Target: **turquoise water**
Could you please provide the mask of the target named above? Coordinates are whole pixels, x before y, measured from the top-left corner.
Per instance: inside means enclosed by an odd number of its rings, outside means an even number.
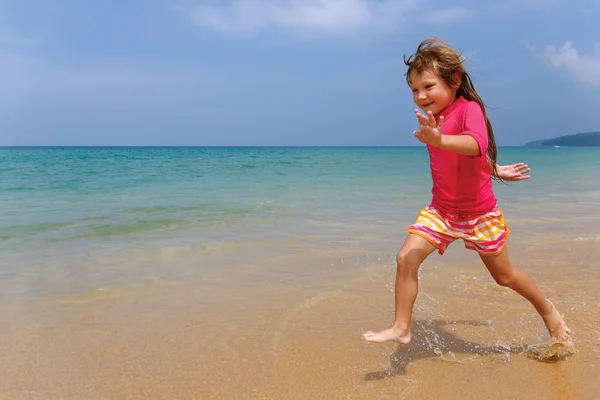
[[[30,283],[45,277],[58,280],[66,288],[78,269],[89,263],[98,271],[88,277],[97,283],[118,282],[126,273],[113,271],[113,278],[108,279],[105,272],[114,255],[138,254],[163,247],[176,246],[198,249],[251,240],[301,239],[309,242],[336,241],[341,235],[394,234],[401,240],[406,224],[412,222],[418,210],[429,203],[431,186],[426,150],[421,147],[409,148],[0,148],[0,242],[2,287],[8,288],[4,295],[41,296],[48,291]],[[499,163],[527,162],[533,169],[531,181],[507,185],[495,184],[500,206],[507,206],[514,218],[544,217],[550,214],[573,222],[572,229],[594,230],[597,218],[585,225],[590,212],[597,212],[600,199],[600,148],[501,148]],[[144,279],[138,267],[128,278]]]

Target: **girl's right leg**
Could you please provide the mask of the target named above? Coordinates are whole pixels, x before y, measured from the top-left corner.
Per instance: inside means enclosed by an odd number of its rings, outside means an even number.
[[[436,250],[435,246],[421,236],[411,233],[407,238],[396,256],[397,268],[395,284],[395,318],[393,326],[388,329],[377,332],[367,331],[363,336],[366,341],[379,343],[387,341],[395,341],[402,344],[407,344],[411,341],[410,328],[410,324],[413,307],[418,291],[418,269],[421,264],[432,252]]]

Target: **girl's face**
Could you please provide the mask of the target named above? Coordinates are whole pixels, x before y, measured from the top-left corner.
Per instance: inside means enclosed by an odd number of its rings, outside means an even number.
[[[455,79],[457,83],[455,87],[451,87],[444,82],[434,71],[424,71],[420,74],[413,72],[410,75],[410,87],[412,91],[414,103],[426,113],[430,111],[436,116],[451,105],[456,99],[456,95],[460,82],[460,75],[456,74]]]

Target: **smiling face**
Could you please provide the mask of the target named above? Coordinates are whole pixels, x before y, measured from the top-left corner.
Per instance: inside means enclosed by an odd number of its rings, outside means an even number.
[[[460,75],[456,74],[455,79],[456,85],[450,86],[443,80],[438,75],[435,71],[430,70],[426,70],[421,73],[411,72],[409,79],[410,85],[413,95],[413,102],[426,113],[430,111],[436,116],[451,105],[456,99],[456,95],[460,82]]]

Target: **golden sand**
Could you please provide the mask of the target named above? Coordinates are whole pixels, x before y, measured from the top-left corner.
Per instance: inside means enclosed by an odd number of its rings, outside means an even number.
[[[575,355],[558,356],[551,362],[540,362],[530,351],[549,339],[543,323],[530,304],[510,290],[497,286],[475,256],[455,244],[445,257],[432,256],[420,270],[420,288],[412,328],[413,340],[409,346],[364,343],[361,336],[364,331],[389,327],[393,311],[393,243],[364,243],[360,247],[375,250],[369,257],[362,250],[331,246],[308,248],[299,243],[287,247],[277,243],[248,246],[196,259],[213,272],[171,281],[109,287],[84,293],[3,305],[2,314],[13,318],[2,326],[0,338],[0,399],[80,399],[392,399],[403,398],[424,399],[600,399],[600,240],[571,240],[566,244],[560,237],[544,236],[516,243],[511,250],[516,266],[523,263],[547,297],[551,298],[574,332]]]

